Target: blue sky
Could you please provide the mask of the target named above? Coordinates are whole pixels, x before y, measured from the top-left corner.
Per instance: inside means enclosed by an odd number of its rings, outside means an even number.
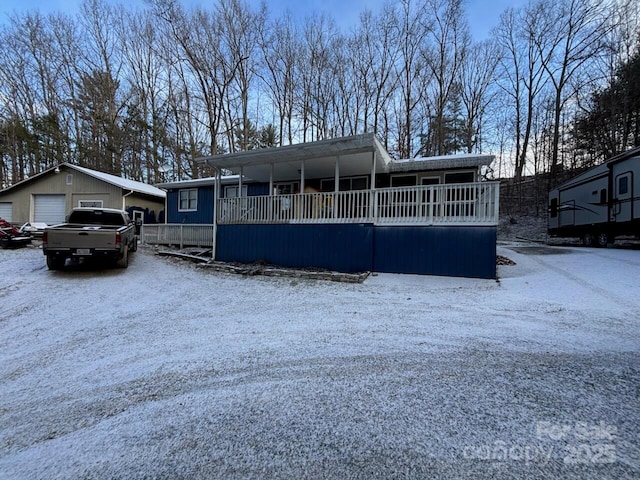
[[[325,11],[331,14],[341,28],[346,29],[357,23],[359,13],[367,7],[375,13],[380,11],[384,0],[268,0],[267,5],[273,15],[278,15],[286,10],[303,17],[315,11]],[[485,38],[492,27],[497,24],[500,14],[509,6],[516,6],[524,4],[526,0],[467,0],[468,17],[474,38],[479,40]],[[3,23],[6,19],[8,14],[33,10],[39,10],[43,12],[59,11],[75,13],[82,0],[2,0],[0,15]],[[212,3],[212,0],[181,0],[185,6],[201,5],[205,6]],[[112,0],[117,4],[123,3],[129,5],[144,5],[143,0],[129,0],[125,2],[118,0]],[[251,4],[259,4],[261,0],[246,0]]]

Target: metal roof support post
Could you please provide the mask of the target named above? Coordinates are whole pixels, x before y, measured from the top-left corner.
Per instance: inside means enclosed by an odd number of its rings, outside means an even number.
[[[294,199],[296,202],[297,207],[296,210],[296,216],[300,219],[304,219],[306,214],[305,198],[304,194],[305,186],[305,161],[304,158],[301,162],[300,175],[300,186],[299,197]]]
[[[375,180],[376,172],[376,152],[374,149],[372,157],[372,164],[370,184],[370,190],[371,194],[370,199],[370,212],[369,214],[372,222],[376,224],[377,218],[376,219],[377,205],[377,197]]]
[[[338,201],[339,191],[339,173],[340,155],[336,156],[335,166],[334,189],[334,198],[332,212],[332,216],[335,220],[337,218],[338,208],[338,204],[337,206]]]
[[[273,219],[275,208],[274,206],[275,200],[272,196],[274,195],[274,184],[273,180],[274,166],[273,162],[270,163],[269,182],[269,190],[267,199],[268,203],[268,221],[274,220]]]
[[[273,163],[270,163],[270,167],[269,186],[269,193],[268,193],[270,196],[274,194],[274,185],[273,181],[274,165]]]
[[[216,169],[216,173],[214,190],[213,201],[214,199],[213,213],[212,254],[212,260],[216,260],[217,238],[218,210],[220,190],[221,186],[221,173],[220,169]]]

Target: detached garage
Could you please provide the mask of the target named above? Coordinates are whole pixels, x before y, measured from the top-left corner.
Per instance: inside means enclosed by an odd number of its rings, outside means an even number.
[[[71,209],[77,207],[98,207],[124,209],[132,213],[132,217],[142,217],[145,223],[153,223],[163,215],[166,194],[163,190],[144,183],[70,164],[64,163],[22,181],[0,191],[0,217],[14,224],[19,225],[27,222],[53,224],[62,223]]]

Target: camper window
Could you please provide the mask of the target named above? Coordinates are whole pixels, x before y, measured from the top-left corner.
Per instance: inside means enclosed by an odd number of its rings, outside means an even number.
[[[618,179],[618,193],[619,195],[623,195],[628,193],[628,178],[629,177],[625,176]]]

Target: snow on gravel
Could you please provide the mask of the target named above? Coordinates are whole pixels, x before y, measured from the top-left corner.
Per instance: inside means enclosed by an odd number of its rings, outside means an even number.
[[[499,267],[500,281],[406,275],[381,274],[356,285],[294,279],[233,276],[198,269],[188,263],[157,257],[142,249],[133,255],[128,270],[72,268],[62,272],[48,272],[40,249],[0,250],[0,473],[2,479],[97,478],[634,478],[640,477],[639,414],[640,374],[640,252],[631,250],[536,247],[509,243],[498,250],[518,265]]]

